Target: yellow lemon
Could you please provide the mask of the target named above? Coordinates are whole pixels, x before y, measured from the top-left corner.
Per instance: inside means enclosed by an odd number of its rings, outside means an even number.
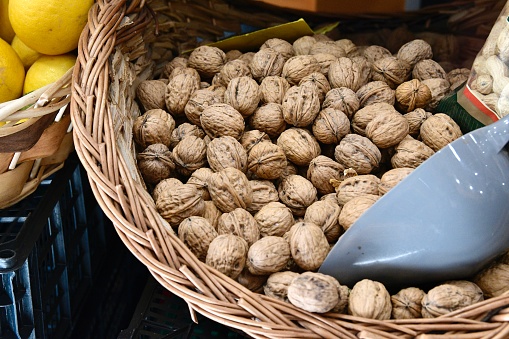
[[[42,55],[24,44],[17,36],[15,36],[12,41],[11,45],[12,47],[16,52],[20,58],[25,68],[26,69],[27,69]]]
[[[28,70],[26,74],[23,90],[23,94],[26,94],[56,81],[62,77],[68,70],[74,66],[76,58],[73,54],[64,54],[63,55],[51,56],[43,55],[36,60]]]
[[[10,22],[8,15],[8,8],[9,0],[0,0],[0,38],[4,40],[9,43],[11,42],[15,34]]]
[[[16,35],[28,46],[39,53],[49,55],[58,55],[70,52],[77,47],[80,34],[87,22],[88,16],[88,12],[93,3],[93,0],[10,0],[9,5],[9,18]]]
[[[22,62],[12,47],[4,40],[0,39],[0,103],[12,100],[17,98],[21,95],[23,87],[23,83],[25,75],[25,71]]]

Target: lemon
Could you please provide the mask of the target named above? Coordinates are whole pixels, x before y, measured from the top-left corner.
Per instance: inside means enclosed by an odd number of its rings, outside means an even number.
[[[14,36],[14,37],[11,43],[12,48],[14,49],[20,58],[25,68],[26,69],[27,69],[42,55],[24,44],[17,36]]]
[[[10,22],[8,15],[8,8],[9,0],[0,0],[0,38],[4,40],[9,43],[11,42],[15,34]]]
[[[88,12],[94,1],[92,0],[10,0],[9,5],[9,18],[16,35],[28,46],[39,53],[49,55],[58,55],[70,52],[77,47],[80,34],[87,22],[88,16]]]
[[[0,39],[0,103],[12,100],[17,98],[21,95],[23,87],[23,83],[25,75],[25,71],[22,62],[12,47],[4,40]]]
[[[23,94],[26,94],[56,81],[62,77],[70,68],[74,66],[76,58],[73,54],[64,54],[63,55],[51,56],[43,55],[36,60],[28,70],[26,74],[23,90]]]

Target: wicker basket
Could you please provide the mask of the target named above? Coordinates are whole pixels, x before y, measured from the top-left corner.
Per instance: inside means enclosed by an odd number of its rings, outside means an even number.
[[[196,36],[208,41],[218,39],[226,32],[241,32],[241,24],[262,27],[291,20],[293,15],[270,16],[219,1],[185,1],[153,2],[149,5],[141,0],[98,0],[89,13],[89,22],[80,39],[78,60],[73,77],[71,108],[75,148],[87,172],[95,196],[105,213],[113,222],[119,236],[132,253],[147,267],[160,284],[186,301],[192,316],[197,312],[221,323],[244,331],[252,337],[265,338],[503,338],[509,337],[509,294],[493,298],[435,319],[395,320],[381,321],[334,313],[315,314],[304,311],[291,305],[250,291],[231,279],[199,261],[179,239],[157,212],[153,201],[136,170],[131,128],[133,120],[140,112],[134,98],[134,89],[139,82],[153,76],[158,70],[151,57],[162,64],[181,50],[196,45]],[[461,1],[466,7],[458,7],[457,3],[434,9],[452,18],[476,8],[472,2]],[[436,13],[429,9],[419,20],[437,17]],[[493,8],[495,1],[485,1],[487,8]],[[370,18],[362,18],[368,25]],[[485,36],[480,35],[481,46]],[[497,11],[491,18],[496,19]],[[381,23],[379,16],[374,19]]]
[[[62,167],[65,160],[70,152],[74,149],[70,124],[70,117],[68,105],[70,101],[72,69],[55,82],[28,94],[18,99],[0,104],[0,121],[8,122],[0,127],[0,209],[8,207],[23,199],[35,191],[40,182]]]

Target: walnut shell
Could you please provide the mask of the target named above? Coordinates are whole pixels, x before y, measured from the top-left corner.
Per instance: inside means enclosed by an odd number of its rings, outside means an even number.
[[[397,87],[395,93],[396,103],[396,107],[402,112],[406,113],[412,111],[417,108],[421,108],[426,106],[431,101],[432,95],[430,90],[427,86],[416,79],[412,79],[401,84]]]
[[[277,140],[277,145],[282,148],[288,160],[294,163],[294,164],[304,166],[309,164],[311,160],[320,155],[321,151],[320,146],[314,136],[307,130],[299,128],[289,128],[281,133]]]
[[[317,140],[325,144],[338,144],[343,137],[350,133],[350,121],[347,115],[343,112],[334,108],[328,107],[319,112],[312,125],[312,131]]]
[[[201,122],[200,120],[201,114],[205,108],[213,104],[223,103],[223,96],[216,93],[208,88],[205,89],[199,89],[194,92],[190,97],[184,108],[184,112],[188,120],[199,127],[201,127]]]
[[[331,87],[336,88],[342,87],[346,87],[354,91],[356,91],[363,86],[369,81],[369,71],[368,74],[364,68],[368,65],[362,65],[353,61],[349,58],[345,57],[340,57],[330,65],[328,77]]]
[[[390,190],[394,187],[413,171],[414,168],[404,167],[396,168],[391,169],[384,173],[380,179],[378,190],[380,195],[386,194]]]
[[[136,89],[136,96],[145,111],[153,109],[165,109],[166,107],[165,99],[166,83],[160,80],[145,80],[141,81]]]
[[[286,60],[287,60],[295,55],[295,52],[292,45],[288,41],[278,38],[271,38],[267,40],[260,46],[260,49],[270,48],[281,54],[284,58]]]
[[[391,159],[391,163],[394,168],[408,167],[409,168],[416,168],[435,153],[431,148],[422,142],[413,138],[408,136],[399,143],[395,148],[395,152]]]
[[[153,144],[148,146],[145,150],[137,154],[137,166],[141,173],[144,180],[149,183],[156,184],[170,176],[175,168],[175,165],[173,161],[173,157],[171,152],[167,146],[163,144]]]
[[[179,75],[185,75],[186,77],[190,77],[195,79],[196,81],[201,82],[201,79],[199,74],[197,70],[193,68],[187,67],[175,67],[172,71],[168,78],[168,84],[175,77]]]
[[[206,162],[207,151],[207,147],[203,139],[190,135],[181,140],[175,147],[173,150],[173,158],[179,172],[186,176],[191,175],[191,173],[200,168],[204,166]]]
[[[171,142],[170,138],[175,126],[175,122],[172,116],[163,110],[161,109],[154,109],[146,112],[142,115],[136,118],[133,124],[133,137],[135,142],[143,149],[144,149],[150,145],[160,143],[169,147]]]
[[[213,172],[210,168],[206,167],[202,167],[194,171],[189,178],[186,183],[195,186],[201,194],[204,200],[210,200],[210,195],[208,191],[208,181],[210,177]]]
[[[473,282],[481,288],[485,297],[487,298],[491,298],[499,296],[509,290],[509,263],[507,260],[508,256],[507,251],[499,258],[491,262],[490,264],[474,276]]]
[[[261,82],[259,86],[260,92],[260,102],[265,103],[274,103],[281,104],[286,92],[291,86],[286,79],[280,76],[266,76]]]
[[[335,41],[336,44],[342,47],[348,57],[352,57],[360,55],[359,54],[357,50],[357,47],[353,41],[349,39],[344,38]]]
[[[225,52],[225,53],[227,60],[230,61],[238,59],[243,53],[240,51],[236,49],[235,49]]]
[[[307,179],[311,181],[320,194],[326,194],[335,192],[335,189],[331,182],[332,180],[341,180],[341,174],[345,169],[343,165],[337,162],[330,158],[323,155],[319,155],[310,162],[307,172]]]
[[[294,223],[293,215],[290,209],[285,205],[280,202],[276,201],[274,202],[270,202],[262,207],[254,216],[255,220],[257,221],[261,237],[269,236],[283,236],[291,227]]]
[[[204,201],[199,191],[192,185],[184,184],[176,186],[171,190],[160,192],[156,201],[156,208],[159,213],[172,227],[177,227],[185,219],[191,216],[202,216],[205,208]]]
[[[217,73],[218,73],[227,61],[225,53],[220,49],[216,47],[204,45],[196,48],[190,53],[188,61],[188,66],[196,69],[202,78],[211,78]]]
[[[437,78],[447,79],[447,74],[441,65],[437,62],[431,59],[425,59],[416,63],[412,71],[412,77],[417,80],[421,81],[426,79]]]
[[[261,179],[278,179],[286,167],[287,162],[285,153],[281,147],[268,141],[267,141],[256,144],[252,147],[249,153],[247,164],[247,169]]]
[[[275,202],[279,200],[278,192],[275,186],[271,181],[265,180],[250,180],[249,183],[251,187],[252,193],[252,200],[251,204],[247,208],[247,210],[252,213],[256,213],[258,211],[264,206],[271,202]]]
[[[271,137],[277,137],[285,130],[287,125],[283,115],[283,108],[281,104],[275,103],[267,103],[257,108],[254,113],[250,116],[249,125],[253,128],[265,133]]]
[[[247,263],[240,275],[236,279],[236,281],[246,288],[256,293],[263,293],[263,287],[266,282],[268,278],[268,275],[255,275],[249,272],[247,268]]]
[[[320,71],[324,76],[328,76],[328,71],[329,73],[330,66],[333,62],[337,60],[337,59],[334,55],[326,53],[319,53],[313,55],[320,67]]]
[[[247,117],[253,113],[258,106],[260,99],[260,93],[259,86],[255,80],[247,76],[243,76],[232,79],[228,84],[224,97],[224,101],[238,111],[243,117]]]
[[[243,61],[249,64],[254,56],[255,52],[251,52],[253,51],[249,52],[246,52],[239,56],[238,59]]]
[[[371,195],[378,195],[379,191],[380,179],[374,175],[368,174],[364,174],[346,178],[338,185],[337,190],[337,197],[339,205],[345,205],[349,201],[354,198],[359,196],[368,194]]]
[[[337,58],[344,57],[346,57],[347,54],[344,48],[339,44],[338,44],[334,41],[319,41],[314,44],[310,47],[309,54],[311,55],[320,54],[324,53],[333,55]]]
[[[217,232],[207,219],[199,216],[190,216],[181,222],[178,227],[178,237],[191,251],[199,260],[205,262],[210,243],[218,236]]]
[[[354,91],[346,87],[332,88],[326,95],[324,100],[322,104],[322,109],[331,108],[339,110],[346,114],[349,119],[353,116],[356,111],[360,109],[360,103],[359,99]]]
[[[304,222],[310,222],[320,227],[324,233],[328,242],[332,243],[336,241],[342,233],[342,229],[339,223],[338,219],[342,208],[336,203],[329,200],[324,200],[322,201],[316,201],[308,207],[304,216]]]
[[[380,114],[389,113],[398,113],[394,107],[394,106],[384,102],[379,102],[364,107],[358,110],[353,116],[351,121],[351,125],[353,132],[362,136],[366,136],[365,130],[368,123],[372,121],[374,117]]]
[[[168,79],[171,73],[174,69],[179,67],[184,68],[188,67],[187,66],[187,58],[179,56],[177,56],[165,64],[163,68],[161,78]]]
[[[255,53],[251,62],[249,65],[249,68],[254,79],[260,82],[266,77],[271,76],[280,76],[283,68],[283,66],[286,60],[282,54],[271,48],[264,48]]]
[[[454,90],[465,82],[466,82],[469,77],[471,72],[470,69],[466,68],[457,68],[453,69],[447,73],[446,78],[451,85],[451,91],[455,91]]]
[[[437,107],[440,102],[446,95],[450,93],[450,85],[448,81],[444,79],[436,78],[431,79],[426,79],[420,82],[425,85],[430,89],[432,96],[431,101],[423,108],[429,111],[433,111]]]
[[[419,288],[412,287],[402,289],[395,294],[391,296],[392,308],[392,319],[415,319],[421,317],[421,312],[422,308],[421,304],[422,300],[426,293]]]
[[[443,113],[437,113],[424,121],[420,130],[420,137],[424,143],[435,151],[439,150],[463,135],[459,126],[451,117]]]
[[[246,265],[250,272],[251,273],[257,275],[266,275],[280,271],[285,267],[290,258],[290,247],[287,241],[281,237],[273,236],[266,236],[252,244],[248,251]]]
[[[263,288],[264,294],[268,296],[288,303],[288,288],[290,284],[295,278],[299,276],[299,273],[288,271],[282,272],[277,272],[270,275],[267,280]]]
[[[409,129],[408,121],[399,112],[393,113],[386,112],[376,115],[367,125],[365,131],[367,137],[379,148],[388,148],[396,145],[408,135]]]
[[[224,136],[215,138],[207,145],[206,154],[208,163],[212,170],[216,172],[228,167],[233,167],[245,173],[247,169],[247,153],[239,141],[230,136]]]
[[[230,105],[226,104],[213,104],[203,109],[200,119],[202,127],[206,134],[213,138],[224,136],[231,136],[238,140],[244,131],[245,125],[243,116],[234,108]]]
[[[183,185],[183,184],[179,179],[169,177],[171,178],[164,179],[159,182],[154,188],[152,192],[152,197],[155,203],[159,197],[161,193],[167,190],[171,190],[175,188],[176,186]]]
[[[192,94],[197,90],[200,89],[200,84],[199,80],[195,77],[191,75],[187,74],[179,74],[170,79],[168,84],[166,88],[165,97],[165,101],[168,112],[174,116],[183,115],[185,112],[185,107]]]
[[[326,275],[320,273],[310,272],[306,272],[293,279],[288,288],[288,300],[294,305],[309,312],[322,313],[329,312],[338,304],[339,300],[338,287],[330,281]]]
[[[331,87],[326,76],[319,72],[314,72],[310,74],[301,79],[300,83],[299,81],[299,86],[302,86],[303,84],[308,82],[313,84],[317,87],[320,103],[324,102],[325,95],[330,91]]]
[[[411,65],[412,68],[417,62],[426,59],[432,59],[433,53],[431,45],[427,42],[421,39],[415,39],[408,42],[399,48],[397,55],[398,59],[405,61]]]
[[[268,141],[270,142],[271,140],[267,133],[257,130],[248,130],[250,131],[245,131],[239,141],[240,141],[241,144],[245,149],[248,154],[254,146],[261,142]]]
[[[280,201],[291,209],[294,214],[298,216],[303,216],[307,207],[317,200],[317,190],[309,180],[299,175],[289,175],[280,182],[278,189]]]
[[[422,316],[425,318],[432,318],[440,316],[473,304],[482,300],[483,300],[483,296],[482,292],[478,286],[471,282],[466,282],[471,288],[465,288],[466,285],[447,282],[429,290],[422,300]],[[472,287],[476,292],[472,293]]]
[[[220,210],[225,213],[233,211],[236,208],[245,208],[251,204],[252,200],[252,191],[248,180],[245,174],[237,169],[233,168],[226,168],[211,175],[209,181],[209,192],[212,200]]]
[[[313,56],[309,55],[298,55],[290,58],[286,61],[281,72],[281,76],[287,80],[290,85],[296,85],[300,82],[302,78],[314,72],[320,72],[320,66],[317,61]]]
[[[421,108],[417,108],[403,115],[407,120],[409,124],[409,134],[414,137],[418,137],[420,133],[420,128],[423,122],[433,114],[430,112],[428,112]]]
[[[379,167],[381,159],[381,153],[377,146],[368,138],[357,134],[347,134],[341,141],[338,146],[336,146],[334,155],[336,160],[347,168],[352,168],[359,174],[366,174],[370,173],[375,169]]]
[[[329,251],[329,246],[326,238],[321,228],[313,223],[305,222],[298,222],[290,228],[290,246],[292,257],[296,264],[301,268],[305,270],[312,271],[317,270],[321,265],[325,259]]]
[[[227,87],[230,81],[235,78],[245,76],[251,77],[252,76],[249,64],[242,60],[237,59],[229,61],[222,67],[218,74],[216,74],[219,78],[219,84],[222,86]]]
[[[312,36],[302,36],[295,40],[292,45],[295,53],[297,55],[305,55],[310,54],[311,47],[317,42],[316,38]]]
[[[195,125],[188,123],[181,123],[172,131],[171,135],[171,139],[170,146],[174,147],[181,141],[188,136],[194,136],[199,138],[203,138],[205,136],[205,132],[199,127]]]
[[[391,318],[392,305],[390,295],[384,285],[379,282],[367,279],[363,279],[355,284],[350,292],[349,298],[348,311],[352,315],[364,318],[383,320],[387,320]]]
[[[383,81],[387,83],[391,89],[395,89],[399,85],[404,82],[408,80],[411,74],[411,65],[404,60],[391,56],[373,62],[372,67],[372,81]]]
[[[204,218],[208,220],[211,225],[217,230],[217,228],[220,216],[223,214],[216,206],[213,201],[209,200],[205,201],[205,209],[203,215]]]
[[[313,123],[320,110],[320,104],[319,91],[316,85],[310,82],[306,82],[301,85],[291,87],[285,94],[282,104],[284,121],[296,127],[305,127]]]
[[[356,93],[359,100],[360,107],[365,107],[372,104],[384,102],[394,106],[395,102],[395,91],[384,81],[371,81],[365,85],[360,88]]]
[[[206,258],[206,264],[216,269],[220,272],[233,279],[236,279],[241,273],[245,266],[247,256],[248,248],[247,242],[241,237],[231,234],[224,234],[217,237],[210,243]]]
[[[369,61],[367,62],[373,63],[378,60],[383,58],[392,56],[392,53],[386,48],[382,46],[375,45],[371,45],[371,46],[366,47],[363,51],[362,55]]]
[[[242,208],[237,208],[232,211],[227,213],[223,213],[219,218],[218,222],[217,229],[218,234],[233,234],[243,238],[247,243],[249,247],[260,238],[260,235],[257,223],[253,216],[246,210]]]

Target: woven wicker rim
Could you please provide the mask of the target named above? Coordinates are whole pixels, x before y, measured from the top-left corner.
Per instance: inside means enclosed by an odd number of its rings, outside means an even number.
[[[93,193],[104,212],[113,223],[118,234],[128,249],[146,266],[161,285],[187,302],[192,316],[197,312],[223,324],[239,329],[256,338],[465,338],[509,338],[509,295],[492,298],[435,319],[390,320],[381,321],[334,313],[314,314],[299,309],[290,304],[259,294],[254,293],[212,268],[199,261],[169,228],[168,224],[157,213],[152,199],[142,184],[137,181],[124,155],[125,151],[117,147],[117,140],[123,131],[115,130],[111,115],[111,107],[117,104],[109,102],[110,76],[111,71],[108,59],[118,47],[144,29],[148,24],[153,14],[144,1],[98,0],[89,13],[89,22],[82,34],[78,49],[78,61],[73,74],[71,116],[74,129],[74,142],[77,153],[88,174]],[[131,25],[124,25],[127,16],[135,22]]]

